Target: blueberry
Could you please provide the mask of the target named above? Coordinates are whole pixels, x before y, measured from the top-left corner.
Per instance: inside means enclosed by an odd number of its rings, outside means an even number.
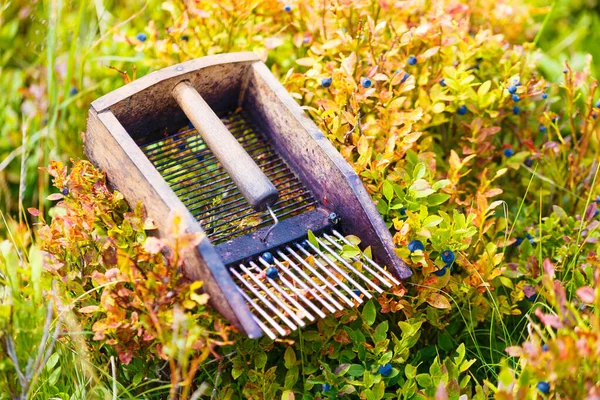
[[[467,112],[467,107],[465,105],[462,105],[458,108],[457,113],[457,114],[461,115],[465,115]]]
[[[407,211],[406,207],[402,207],[400,210],[400,214],[403,216],[407,215],[406,214],[406,209]]]
[[[515,105],[514,107],[513,105],[513,114],[515,115],[519,115],[520,111],[520,108],[519,107]]]
[[[401,83],[403,83],[410,77],[410,73],[409,75],[406,71],[401,81]]]
[[[272,267],[267,268],[266,272],[266,276],[271,279],[275,279],[278,278],[279,275],[278,271],[276,267],[270,266]]]
[[[594,112],[592,115],[592,118],[595,119],[597,118],[597,113]]]
[[[548,98],[548,94],[546,93],[544,93],[541,95],[542,99],[546,100]]]
[[[600,100],[598,100],[595,105],[597,107],[595,108],[600,108]]]
[[[323,79],[322,78],[321,85],[322,87],[327,88],[331,86],[332,82],[332,78],[331,77],[327,77]]]
[[[517,90],[517,87],[513,85],[510,85],[507,89],[510,94],[515,94]]]
[[[407,61],[409,65],[415,65],[417,64],[417,60],[416,56],[412,55],[410,56],[409,56]]]
[[[189,36],[187,35],[182,35],[181,38],[182,41],[187,41],[189,40]]]
[[[305,249],[310,247],[309,244],[308,240],[303,240],[300,244],[304,249],[305,247]]]
[[[440,81],[440,86],[445,87],[447,86],[445,82],[445,80],[443,77]]]
[[[326,384],[322,384],[322,392],[328,392],[330,389],[330,384],[324,383]]]
[[[264,261],[270,264],[273,263],[274,259],[273,255],[269,252],[266,252],[261,255],[263,256],[261,256]]]
[[[391,375],[392,371],[392,367],[391,364],[388,363],[379,367],[379,372],[383,377],[387,377]]]
[[[514,78],[516,79],[513,79],[513,84],[517,86],[521,86],[520,80],[518,78]]]
[[[356,296],[360,296],[361,295],[361,291],[360,290],[355,288],[354,290],[353,288],[353,292]]]
[[[61,193],[65,196],[69,194],[69,189],[65,187],[65,188],[62,189]]]
[[[531,302],[535,302],[537,300],[538,294],[536,293],[532,294],[531,296],[527,297],[527,300]]]
[[[284,7],[284,11],[289,13],[290,11],[291,13],[292,7],[292,6],[288,4],[289,5],[285,5]]]
[[[505,157],[510,157],[514,155],[514,151],[512,149],[508,148],[506,148],[503,153]]]
[[[417,250],[421,250],[422,251],[424,250],[424,246],[422,242],[419,240],[412,240],[408,245],[408,249],[411,253]]]
[[[442,251],[441,255],[442,261],[444,261],[445,264],[448,265],[454,262],[455,258],[455,255],[453,251],[449,249],[445,249],[447,250]]]
[[[558,122],[560,119],[560,117],[558,116],[554,116],[556,117],[553,117],[551,121],[554,123]]]
[[[543,344],[542,346],[542,350],[543,352],[547,352],[549,348],[547,344]]]
[[[520,244],[523,242],[523,238],[521,237],[517,237],[516,242],[513,244],[517,247],[521,245]]]
[[[361,84],[364,88],[368,88],[372,85],[372,81],[368,78],[365,77],[361,78]]]
[[[194,126],[190,120],[188,123],[188,128],[190,129],[194,129]]]
[[[147,40],[147,35],[144,33],[138,33],[136,36],[136,37],[139,41],[144,42]]]
[[[78,92],[77,88],[75,87],[71,87],[70,92],[69,90],[69,95],[72,96],[76,95]]]
[[[526,237],[531,244],[534,244],[535,242],[535,241],[531,234],[527,233],[526,236]]]
[[[533,160],[530,158],[526,158],[524,162],[524,164],[528,167],[532,167],[533,164]]]
[[[543,133],[546,132],[547,128],[546,129],[545,124],[544,126],[543,124],[539,126],[539,131]]]
[[[519,95],[515,94],[512,95],[512,100],[515,102],[519,102],[520,100],[520,99]]]
[[[550,387],[549,383],[544,381],[538,382],[537,387],[537,388],[541,393],[545,394],[549,393]]]
[[[600,195],[598,195],[595,200],[597,203],[600,203]]]
[[[434,272],[435,275],[440,277],[445,275],[446,274],[447,266],[445,265],[444,267],[435,271]]]

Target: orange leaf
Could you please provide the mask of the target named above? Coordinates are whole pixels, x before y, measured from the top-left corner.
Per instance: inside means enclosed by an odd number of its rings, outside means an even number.
[[[438,293],[431,293],[427,299],[427,303],[431,305],[433,307],[440,309],[447,309],[451,308],[451,306],[447,298],[444,296]]]

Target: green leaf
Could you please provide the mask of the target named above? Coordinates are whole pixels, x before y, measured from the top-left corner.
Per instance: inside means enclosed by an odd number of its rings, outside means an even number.
[[[342,250],[342,254],[341,252],[342,257],[347,258],[351,258],[360,255],[360,250],[358,247],[354,246],[347,245],[343,245]]]
[[[426,218],[425,219],[422,224],[423,227],[430,227],[439,225],[443,220],[443,218],[439,216],[435,215],[431,215]]]
[[[420,374],[416,376],[416,380],[420,387],[425,389],[431,387],[433,383],[431,378],[430,375],[426,374]]]
[[[59,354],[57,353],[53,353],[49,358],[45,366],[45,368],[47,371],[51,371],[55,366],[59,360]]]
[[[394,196],[394,192],[392,184],[388,181],[386,179],[383,183],[383,194],[385,198],[389,201],[391,201],[392,200]]]
[[[307,233],[308,241],[316,247],[320,249],[319,244],[314,233],[310,230],[309,229]]]
[[[443,179],[436,182],[432,185],[432,189],[436,190],[436,191],[447,186],[451,184],[451,181],[447,179]]]
[[[369,300],[365,305],[363,308],[362,315],[363,322],[367,325],[370,326],[375,322],[376,316],[376,309],[374,304],[372,300]]]
[[[450,197],[450,195],[443,193],[435,193],[431,195],[430,195],[427,200],[429,205],[432,206],[436,206],[441,204],[447,201]]]
[[[284,364],[287,369],[291,369],[296,363],[296,356],[294,351],[292,347],[290,346],[286,348],[284,355]]]
[[[424,163],[418,163],[415,167],[413,171],[413,180],[417,180],[423,178],[426,172],[426,167]]]
[[[257,353],[254,358],[255,368],[258,369],[262,369],[265,367],[267,360],[267,355],[266,353],[261,351],[262,352]]]
[[[359,364],[351,364],[346,373],[351,376],[358,377],[356,376],[361,376],[364,374],[365,370],[364,366]]]
[[[407,364],[405,367],[405,371],[404,371],[407,378],[407,379],[411,380],[415,379],[417,370],[417,367],[410,364]]]

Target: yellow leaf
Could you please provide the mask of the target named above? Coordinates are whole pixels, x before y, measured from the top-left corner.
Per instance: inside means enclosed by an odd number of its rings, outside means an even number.
[[[295,395],[294,395],[293,391],[287,390],[282,393],[281,400],[293,400],[295,399]]]
[[[284,42],[281,38],[277,37],[270,37],[265,40],[265,47],[268,49],[274,49],[278,47],[284,43]]]
[[[302,66],[310,67],[317,61],[310,57],[305,57],[296,60],[296,63]]]
[[[198,294],[194,292],[190,296],[190,298],[200,305],[206,305],[209,299],[209,295],[205,293],[199,294]]]
[[[336,47],[342,44],[342,40],[338,38],[334,39],[333,39],[326,42],[321,46],[323,50],[324,49],[331,49]]]
[[[99,310],[99,306],[85,306],[87,307],[83,307],[77,310],[80,313],[86,314],[87,313],[91,313],[95,312]]]
[[[478,88],[477,95],[480,96],[484,96],[489,90],[491,86],[491,81],[489,80],[485,82]]]
[[[445,108],[445,104],[440,102],[433,105],[432,110],[436,114],[444,112]]]
[[[440,46],[436,46],[429,49],[420,55],[420,58],[423,59],[427,59],[438,53]]]
[[[427,303],[431,305],[433,307],[440,309],[447,309],[451,308],[451,306],[447,298],[444,296],[438,293],[431,293],[427,299]]]
[[[388,80],[388,76],[382,73],[377,73],[373,78],[374,80],[379,81],[384,81]]]

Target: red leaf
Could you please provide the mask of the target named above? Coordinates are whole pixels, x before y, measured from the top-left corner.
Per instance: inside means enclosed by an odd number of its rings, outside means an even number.
[[[595,298],[595,292],[592,288],[587,286],[583,286],[576,290],[577,295],[584,303],[591,304],[594,302]]]
[[[46,197],[46,200],[53,201],[59,200],[63,198],[64,196],[60,193],[53,193]]]
[[[543,262],[543,267],[546,274],[552,279],[553,279],[555,274],[555,270],[553,265],[551,261],[549,259],[545,259]]]

